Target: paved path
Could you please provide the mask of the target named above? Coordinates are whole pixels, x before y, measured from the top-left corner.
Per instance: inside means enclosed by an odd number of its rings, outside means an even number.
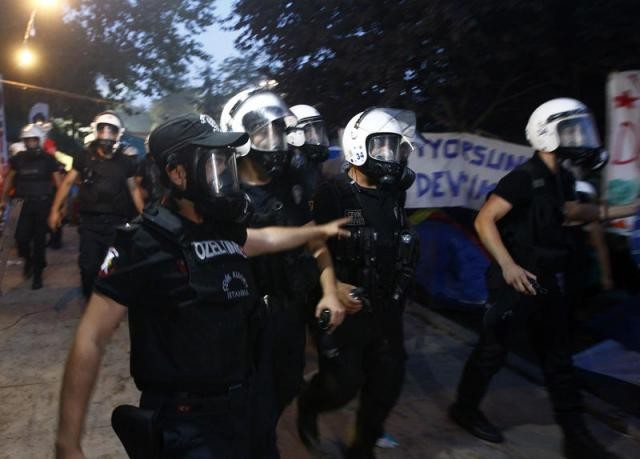
[[[380,459],[419,458],[454,459],[555,459],[561,457],[561,438],[559,429],[553,422],[546,391],[506,368],[496,378],[484,406],[487,415],[504,431],[507,441],[500,446],[480,441],[460,430],[447,419],[446,412],[464,361],[470,350],[468,342],[450,331],[426,322],[419,306],[413,306],[406,316],[406,344],[409,355],[406,384],[398,405],[388,421],[387,430],[400,441],[400,447],[393,450],[377,450]],[[30,290],[30,283],[22,280],[19,260],[12,254],[2,288],[4,296],[0,297],[0,452],[0,458],[52,458],[60,382],[64,363],[83,305],[79,290],[75,228],[66,228],[64,249],[48,252],[49,265],[44,274],[44,288],[36,291]],[[117,404],[137,402],[138,393],[129,377],[129,348],[127,327],[124,323],[117,332],[105,355],[97,387],[91,403],[83,449],[88,458],[119,458],[127,457],[110,427],[110,412]],[[355,407],[350,405],[343,409],[321,417],[321,432],[330,448],[347,439]],[[309,458],[295,434],[295,410],[293,406],[287,409],[279,427],[279,438],[283,459]],[[640,444],[590,418],[590,425],[601,439],[624,459],[639,458]],[[315,368],[315,357],[309,349],[308,374]]]

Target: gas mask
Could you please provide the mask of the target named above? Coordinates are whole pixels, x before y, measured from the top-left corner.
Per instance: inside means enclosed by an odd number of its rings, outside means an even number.
[[[556,127],[559,141],[559,145],[555,151],[560,160],[569,160],[574,166],[578,166],[586,170],[596,171],[605,166],[608,161],[608,153],[601,145],[595,125],[590,115],[582,115],[559,121]]]
[[[297,149],[301,154],[305,156],[305,160],[318,164],[328,159],[329,153],[329,142],[323,120],[318,116],[299,123],[298,125],[289,129],[287,133],[287,140],[289,144]]]
[[[110,159],[114,156],[117,146],[119,135],[119,128],[114,125],[106,123],[98,123],[96,127],[96,138],[93,143],[94,147],[100,149],[105,158]]]
[[[22,139],[24,144],[26,153],[31,156],[39,155],[42,151],[40,144],[40,139],[36,137],[28,137]]]
[[[242,223],[246,222],[253,212],[251,201],[248,196],[240,190],[237,172],[235,150],[231,148],[213,148],[197,147],[187,152],[183,152],[177,162],[185,167],[187,174],[187,188],[183,190],[177,190],[173,187],[173,194],[177,197],[183,197],[192,201],[196,209],[205,220],[212,221]]]
[[[268,176],[272,177],[278,177],[283,173],[287,165],[289,158],[287,146],[284,121],[281,118],[254,129],[252,133],[250,133],[251,147],[248,157],[259,165]],[[245,118],[256,117],[256,113],[252,112],[245,116]]]
[[[402,176],[405,165],[412,148],[410,144],[404,140],[400,135],[380,133],[371,135],[367,138],[366,144],[367,152],[367,158],[364,164],[359,168],[382,189],[391,189],[397,186]]]

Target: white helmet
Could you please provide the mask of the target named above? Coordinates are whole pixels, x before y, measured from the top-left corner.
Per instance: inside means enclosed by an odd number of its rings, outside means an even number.
[[[356,166],[362,166],[366,162],[368,157],[378,161],[398,163],[407,159],[413,148],[412,142],[415,136],[416,122],[416,117],[414,112],[406,110],[372,107],[354,116],[348,123],[344,131],[342,141],[343,150],[346,161]]]
[[[242,91],[230,99],[225,105],[221,113],[220,126],[223,131],[246,132],[250,137],[250,143],[236,149],[240,156],[246,155],[251,148],[261,151],[282,151],[287,149],[286,134],[286,129],[296,125],[296,118],[281,98],[264,87],[256,87]],[[282,120],[281,126],[277,128],[278,120]]]
[[[561,159],[567,159],[575,166],[580,166],[588,170],[599,170],[608,162],[608,153],[602,147],[597,128],[589,109],[580,101],[569,98],[557,98],[546,102],[539,106],[531,115],[526,127],[526,137],[535,150],[549,152],[556,152]]]
[[[567,98],[557,98],[544,103],[534,110],[530,117],[526,127],[526,137],[534,149],[541,151],[552,152],[562,146],[576,146],[599,147],[600,141],[590,112],[586,106],[578,100]],[[564,128],[569,126],[577,129],[572,129],[571,133],[567,132],[566,139],[562,132]]]
[[[299,147],[303,145],[320,145],[326,147],[330,146],[323,118],[315,108],[309,105],[300,104],[291,107],[291,111],[297,119],[297,124],[288,130],[287,135],[287,140],[289,144],[295,147]]]
[[[117,145],[125,131],[122,120],[120,118],[117,114],[111,111],[107,111],[97,114],[91,124],[93,139],[98,140],[113,140]]]
[[[20,137],[23,141],[28,138],[37,138],[39,142],[39,146],[41,149],[46,138],[46,134],[43,129],[39,126],[33,123],[25,126],[21,129]]]

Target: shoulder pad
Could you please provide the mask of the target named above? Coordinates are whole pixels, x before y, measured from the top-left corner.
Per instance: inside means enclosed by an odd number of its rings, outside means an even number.
[[[141,217],[143,226],[160,233],[165,237],[177,243],[181,243],[184,236],[183,225],[181,221],[177,216],[167,209],[161,206],[148,206],[144,211]]]
[[[329,182],[337,191],[339,196],[342,197],[353,195],[354,191],[351,178],[345,173],[339,174],[333,178]]]

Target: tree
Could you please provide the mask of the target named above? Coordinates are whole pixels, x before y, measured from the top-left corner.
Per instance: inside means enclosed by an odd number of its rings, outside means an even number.
[[[215,70],[209,66],[204,73],[202,87],[200,88],[201,110],[219,120],[223,108],[227,101],[236,94],[243,90],[256,85],[268,76],[264,69],[265,64],[258,55],[248,53],[243,56],[234,56],[226,58]]]
[[[36,17],[36,36],[28,40],[30,45],[40,54],[37,70],[27,74],[17,69],[14,61],[15,51],[20,44],[30,11],[30,2],[5,2],[0,20],[0,71],[4,78],[75,93],[99,99],[103,90],[109,99],[125,101],[135,94],[158,95],[180,88],[184,83],[190,65],[197,60],[208,62],[209,58],[197,40],[197,35],[214,22],[214,1],[204,0],[69,0],[63,14]],[[98,111],[104,109],[108,104],[83,100],[74,100],[41,92],[36,93],[22,91],[5,86],[8,117],[25,121],[28,108],[36,100],[50,103],[55,115],[85,123]]]
[[[416,110],[421,129],[445,129],[488,133],[523,142],[523,128],[530,112],[543,101],[556,96],[571,96],[583,99],[601,118],[607,72],[639,66],[634,50],[640,49],[640,37],[634,19],[640,16],[640,4],[634,0],[488,0],[481,2],[473,0],[325,0],[321,2],[293,2],[289,0],[238,0],[234,7],[235,21],[232,27],[242,32],[237,44],[242,49],[258,50],[271,57],[270,72],[279,80],[290,102],[315,104],[327,119],[336,125],[344,125],[352,115],[370,105],[392,105]]]

